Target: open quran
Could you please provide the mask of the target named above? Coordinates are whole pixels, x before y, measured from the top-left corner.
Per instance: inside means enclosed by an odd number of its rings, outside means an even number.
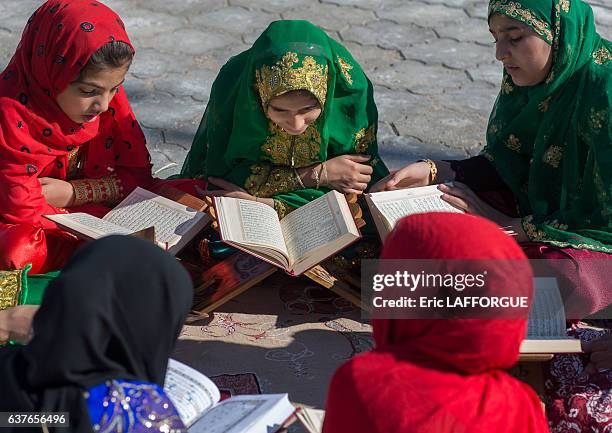
[[[534,295],[529,314],[527,334],[521,345],[520,350],[521,355],[534,354],[577,353],[582,353],[580,340],[566,336],[566,321],[563,303],[555,277],[536,277],[534,284]]]
[[[216,385],[207,377],[198,371],[174,359],[170,359],[166,374],[164,389],[165,393],[175,406],[181,419],[190,433],[272,433],[286,426],[293,418],[295,411],[286,394],[242,395],[232,397],[222,401],[220,392]]]
[[[280,220],[275,210],[268,205],[254,201],[224,197],[215,197],[214,201],[221,238],[224,242],[281,268],[292,275],[299,275],[346,247],[361,237],[346,199],[343,195],[335,191],[330,192],[293,211]]]
[[[211,217],[207,214],[139,187],[136,187],[126,198],[101,219],[85,213],[77,213],[45,215],[45,217],[55,222],[63,229],[70,232],[83,239],[96,239],[115,234],[124,235],[132,235],[151,228],[151,236],[156,244],[173,255],[177,254],[194,236],[211,221]]]
[[[441,199],[442,193],[437,187],[437,185],[428,186],[365,194],[365,200],[368,205],[381,240],[384,241],[387,236],[393,229],[398,220],[405,216],[419,213],[436,212],[463,212]]]

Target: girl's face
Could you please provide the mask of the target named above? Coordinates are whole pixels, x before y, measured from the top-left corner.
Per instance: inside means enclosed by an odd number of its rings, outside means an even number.
[[[542,39],[528,26],[518,21],[501,14],[493,14],[489,21],[489,29],[495,40],[496,46],[496,59],[502,62],[507,72],[517,86],[534,86],[544,81],[549,74],[552,64],[552,47]]]
[[[303,133],[309,125],[315,122],[322,112],[320,105],[316,98],[311,94],[304,92],[288,92],[288,93],[272,98],[268,105],[267,116],[277,125],[291,135],[298,135]]]
[[[110,103],[124,80],[130,65],[122,67],[88,71],[81,77],[74,81],[61,93],[57,96],[56,101],[65,114],[73,121],[80,124],[94,121],[99,115],[107,111]]]

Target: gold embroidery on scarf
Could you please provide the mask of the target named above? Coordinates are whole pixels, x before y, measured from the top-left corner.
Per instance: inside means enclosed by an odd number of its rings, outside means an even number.
[[[260,163],[256,163],[251,166],[251,175],[245,180],[245,188],[249,193],[258,197],[268,198],[280,193],[285,193],[301,189],[294,169],[287,167],[278,167],[272,168],[270,164]]]
[[[514,89],[514,88],[510,82],[509,79],[508,75],[504,76],[501,86],[501,89],[503,94],[510,94]]]
[[[594,130],[598,131],[598,130],[602,129],[608,116],[608,113],[606,109],[597,111],[593,108],[591,108],[589,117],[588,122],[589,127]]]
[[[494,158],[493,157],[488,151],[489,150],[483,149],[480,154],[482,156],[491,162],[493,162]]]
[[[81,147],[77,147],[68,154],[68,162],[66,175],[68,180],[77,178],[80,174],[81,168]]]
[[[567,231],[569,227],[567,224],[560,223],[557,219],[552,219],[554,220],[548,220],[544,222],[544,224],[558,230]]]
[[[559,0],[559,3],[562,9],[565,13],[569,13],[570,9],[570,0]]]
[[[21,291],[22,279],[24,270],[19,268],[18,270],[6,271],[0,271],[0,310],[2,310],[13,307],[18,305],[19,298]]]
[[[341,69],[341,71],[346,80],[349,85],[353,84],[352,76],[351,78],[350,72],[353,68],[353,66],[351,65],[338,55],[337,60]]]
[[[533,28],[536,33],[546,38],[547,42],[552,43],[553,41],[553,34],[550,25],[544,21],[538,19],[534,13],[528,9],[523,8],[521,4],[517,2],[504,0],[497,0],[491,2],[489,6],[489,16],[494,13],[500,13],[523,22]]]
[[[273,97],[295,90],[308,90],[316,97],[322,107],[324,107],[326,98],[328,77],[328,66],[319,65],[312,56],[306,56],[302,61],[302,66],[297,68],[293,66],[299,62],[298,54],[294,52],[287,52],[276,64],[271,67],[266,65],[256,71],[256,82],[255,86],[259,93],[264,110],[267,110],[268,104]]]
[[[550,106],[550,102],[552,98],[553,97],[549,97],[545,99],[538,105],[539,112],[544,112],[544,113],[548,111]]]
[[[529,215],[522,219],[522,225],[527,236],[531,241],[541,241],[549,237],[546,233],[538,229],[536,225],[533,222],[533,215]]]
[[[544,153],[542,158],[543,162],[555,168],[558,168],[562,159],[563,155],[563,149],[561,146],[557,146],[553,145],[548,148]]]
[[[500,129],[500,125],[498,123],[494,122],[493,122],[489,125],[488,129],[488,133],[493,135],[498,133]]]
[[[520,141],[515,135],[511,134],[506,142],[506,146],[510,149],[517,152],[521,149],[521,145]]]
[[[605,47],[603,47],[593,53],[593,58],[595,63],[599,65],[602,65],[606,63],[611,60],[612,60],[612,55],[609,50]]]
[[[288,205],[285,203],[279,200],[274,199],[274,208],[276,211],[278,215],[281,220],[287,215],[295,209],[293,206]]]
[[[261,149],[271,162],[277,165],[283,165],[291,167],[299,168],[311,165],[319,161],[319,156],[321,140],[321,136],[315,124],[309,126],[302,134],[292,136],[272,122],[270,122],[269,129],[271,133],[261,147]]]
[[[367,129],[363,128],[358,131],[355,135],[354,141],[355,143],[355,148],[356,152],[361,153],[365,153],[370,145],[375,141],[374,125],[370,125]]]

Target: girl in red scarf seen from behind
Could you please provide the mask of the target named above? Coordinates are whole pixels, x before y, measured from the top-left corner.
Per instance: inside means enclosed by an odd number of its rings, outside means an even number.
[[[149,188],[153,182],[149,153],[146,148],[144,135],[127,100],[122,84],[132,60],[134,50],[120,18],[106,6],[94,0],[50,0],[41,6],[28,21],[14,56],[0,76],[0,270],[20,268],[32,262],[32,274],[60,268],[73,252],[78,242],[42,215],[80,211],[102,216],[137,186]]]
[[[504,372],[518,361],[519,347],[526,330],[526,319],[480,319],[455,318],[419,320],[372,320],[376,347],[374,351],[357,357],[343,365],[334,375],[329,390],[323,433],[329,433],[492,433],[538,433],[549,432],[540,401],[531,388]],[[487,276],[484,296],[502,296],[510,291],[517,296],[532,296],[532,275],[525,256],[516,243],[494,224],[482,218],[468,215],[439,213],[414,215],[401,220],[386,241],[381,259],[423,259],[438,260],[440,273],[452,270],[448,260],[506,260],[509,266],[497,266]],[[483,270],[476,265],[471,271],[477,273]],[[466,290],[460,296],[473,296]]]

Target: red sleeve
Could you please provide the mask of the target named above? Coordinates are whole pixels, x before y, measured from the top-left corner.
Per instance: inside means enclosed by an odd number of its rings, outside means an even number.
[[[63,213],[65,212],[48,204],[42,193],[42,189],[36,173],[27,174],[27,165],[15,160],[9,152],[3,151],[0,154],[0,217],[4,223],[27,224],[45,228],[57,228],[56,224],[41,215]],[[32,168],[37,165],[28,163]],[[18,171],[23,171],[22,175],[18,175]]]

